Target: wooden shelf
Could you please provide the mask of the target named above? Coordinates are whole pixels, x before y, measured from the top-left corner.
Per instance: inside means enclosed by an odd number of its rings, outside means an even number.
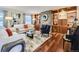
[[[53,22],[52,31],[54,32],[63,33],[63,34],[67,32],[67,28],[68,22],[74,19],[77,15],[76,16],[77,12],[77,8],[74,6],[72,7],[62,8],[57,10],[53,10],[53,20],[52,24]],[[62,11],[62,9],[66,11],[67,13],[67,17],[69,18],[65,19],[58,19],[58,15],[60,11],[61,9]],[[69,19],[72,18],[73,17],[73,19]]]

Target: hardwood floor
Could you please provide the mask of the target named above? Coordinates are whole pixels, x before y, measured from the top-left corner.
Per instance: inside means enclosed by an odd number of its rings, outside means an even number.
[[[64,51],[63,46],[63,34],[59,33],[58,32],[55,36],[54,40],[55,40],[54,44],[52,46],[49,51],[54,52],[63,52]]]
[[[62,50],[63,46],[63,38],[62,40],[63,36],[61,33],[53,33],[52,36],[53,37],[51,37],[43,44],[34,51],[43,52],[55,52],[61,50],[62,52],[63,48]],[[60,45],[60,43],[61,43],[61,44]]]
[[[63,34],[59,33],[53,33],[52,36],[53,37],[51,37],[45,42],[43,43],[45,44],[43,44],[34,51],[36,52],[69,52],[70,50],[70,43],[69,42],[65,42],[63,45]]]

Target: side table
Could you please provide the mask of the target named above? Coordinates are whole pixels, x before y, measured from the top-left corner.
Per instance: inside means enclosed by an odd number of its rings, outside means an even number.
[[[71,49],[71,44],[70,40],[66,38],[66,34],[64,34],[63,39],[63,50],[64,48],[65,52],[69,52]]]

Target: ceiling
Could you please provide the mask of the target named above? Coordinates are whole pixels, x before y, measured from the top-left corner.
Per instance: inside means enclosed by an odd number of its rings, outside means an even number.
[[[0,9],[6,10],[10,9],[13,10],[17,10],[27,14],[38,13],[49,10],[57,9],[62,8],[69,7],[67,6],[0,6]]]

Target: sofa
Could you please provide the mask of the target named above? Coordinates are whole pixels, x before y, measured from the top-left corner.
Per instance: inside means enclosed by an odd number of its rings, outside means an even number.
[[[17,24],[19,25],[14,25],[14,27],[16,30],[16,32],[21,33],[25,33],[29,31],[29,29],[34,29],[34,26],[33,25],[21,24]]]
[[[28,30],[28,25],[20,24],[16,25],[14,25],[14,27],[16,30],[16,32],[21,33],[27,32]]]
[[[24,34],[12,33],[11,34],[11,30],[7,28],[3,29],[0,29],[0,52],[9,52],[11,50],[13,52],[17,52],[20,51],[18,52],[23,52],[25,49],[25,41],[26,39]],[[17,48],[15,50],[13,47],[16,46]],[[21,48],[23,49],[21,51],[19,50]],[[10,49],[13,48],[12,50]],[[18,46],[19,48],[18,50]]]

